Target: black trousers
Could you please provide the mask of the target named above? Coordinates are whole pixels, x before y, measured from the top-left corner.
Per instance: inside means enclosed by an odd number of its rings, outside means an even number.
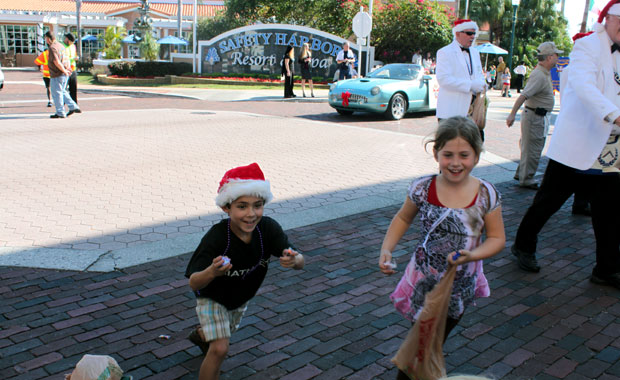
[[[518,229],[515,241],[516,248],[527,253],[536,253],[537,236],[550,217],[557,212],[569,197],[576,192],[585,196],[590,202],[592,213],[592,223],[596,240],[596,265],[592,272],[598,275],[607,275],[620,272],[620,235],[617,228],[617,220],[620,213],[620,203],[616,200],[620,192],[620,175],[613,173],[601,175],[584,174],[575,169],[554,161],[550,160],[544,175],[540,188],[536,194],[533,202],[527,211]]]
[[[517,74],[514,81],[515,87],[516,89],[519,94],[523,86],[523,83],[524,75],[520,74]]]
[[[293,91],[294,79],[293,75],[289,76],[285,75],[284,84],[284,97],[291,97],[294,95]]]
[[[68,80],[68,89],[70,96],[72,99],[76,104],[78,103],[77,98],[77,72],[73,71]]]

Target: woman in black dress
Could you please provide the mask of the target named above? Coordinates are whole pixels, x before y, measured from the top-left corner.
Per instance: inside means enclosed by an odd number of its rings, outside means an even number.
[[[289,45],[287,48],[283,58],[282,69],[282,73],[284,77],[284,98],[291,98],[297,96],[293,93],[294,69],[294,55],[293,46]]]
[[[302,48],[302,52],[298,60],[301,67],[301,81],[302,91],[303,97],[306,97],[305,92],[305,81],[308,80],[309,85],[311,92],[311,97],[314,97],[313,91],[312,68],[311,64],[312,60],[312,55],[308,43],[304,43]]]

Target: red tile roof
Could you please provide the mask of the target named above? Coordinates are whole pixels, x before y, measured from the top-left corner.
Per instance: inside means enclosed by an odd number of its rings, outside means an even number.
[[[76,12],[76,4],[75,0],[0,0],[0,10],[23,11],[48,12]],[[107,2],[90,1],[86,2],[82,2],[81,12],[86,13],[115,13],[119,10],[137,8],[141,4],[133,2]],[[198,5],[198,9],[197,13],[199,17],[212,17],[219,11],[225,9],[225,5]],[[177,4],[150,3],[150,7],[152,10],[172,16],[177,16]],[[189,17],[193,16],[193,4],[182,4],[182,14]]]

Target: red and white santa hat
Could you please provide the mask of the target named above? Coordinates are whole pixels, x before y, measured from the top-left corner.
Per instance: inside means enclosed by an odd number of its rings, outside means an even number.
[[[467,30],[475,30],[477,34],[478,30],[478,28],[477,23],[469,19],[459,19],[454,22],[454,26],[452,30],[454,34],[457,32],[461,32]]]
[[[620,16],[620,0],[610,0],[607,5],[603,8],[599,15],[598,22],[601,25],[605,17],[609,14],[609,15],[613,15]]]
[[[272,200],[273,196],[270,190],[270,183],[266,180],[262,171],[257,163],[253,163],[249,165],[237,167],[227,171],[220,182],[215,201],[217,206],[222,207],[228,205],[238,198],[244,196],[253,196],[261,198],[267,203]]]
[[[579,33],[575,34],[572,38],[573,42],[577,41],[579,39],[587,36],[592,34],[594,32],[592,31],[585,33]]]

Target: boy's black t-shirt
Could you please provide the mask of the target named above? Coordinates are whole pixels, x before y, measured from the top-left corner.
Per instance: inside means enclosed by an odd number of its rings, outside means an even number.
[[[224,254],[230,235],[230,245],[226,253],[233,267],[224,275],[216,278],[204,288],[197,291],[197,296],[211,299],[223,305],[230,310],[238,308],[255,296],[266,275],[271,256],[280,257],[283,250],[290,247],[294,248],[289,242],[287,236],[276,221],[268,217],[262,217],[253,233],[251,242],[247,244],[242,241],[229,229],[228,224],[230,219],[226,219],[211,227],[204,237],[191,258],[186,270],[185,276],[189,278],[192,273],[206,269],[216,257]]]

